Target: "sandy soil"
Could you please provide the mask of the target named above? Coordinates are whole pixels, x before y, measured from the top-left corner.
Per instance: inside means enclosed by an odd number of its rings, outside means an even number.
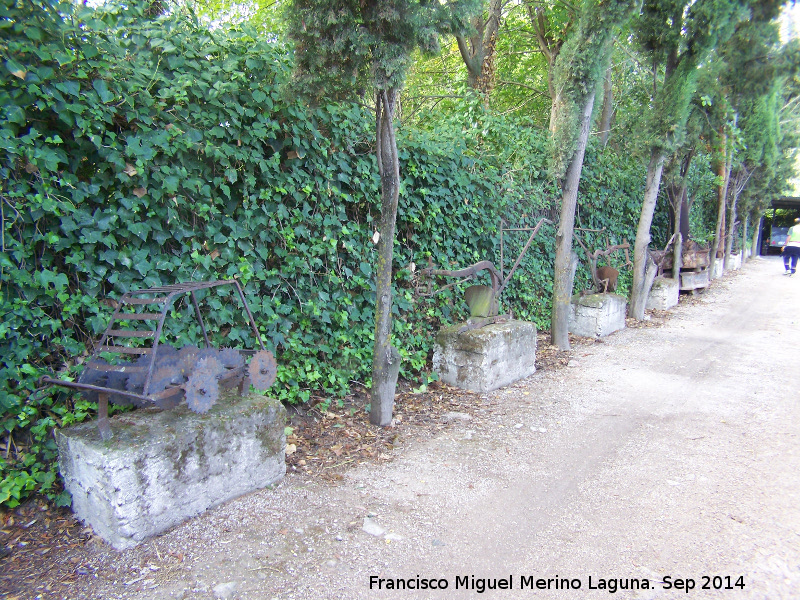
[[[783,277],[779,259],[758,259],[713,284],[704,295],[683,300],[661,327],[625,329],[599,343],[578,345],[567,368],[541,371],[511,387],[471,398],[470,403],[438,417],[449,425],[420,440],[395,440],[390,460],[356,466],[343,472],[341,479],[325,481],[295,471],[276,487],[232,501],[128,552],[116,553],[97,541],[86,545],[81,576],[45,589],[12,590],[9,597],[160,599],[468,598],[488,587],[481,598],[607,598],[612,590],[624,598],[800,598],[800,372],[799,277]],[[414,587],[447,584],[447,590],[386,590],[388,579],[397,586],[399,578]]]

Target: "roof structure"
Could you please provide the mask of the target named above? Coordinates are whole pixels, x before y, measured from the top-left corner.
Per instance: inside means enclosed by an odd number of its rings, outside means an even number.
[[[784,196],[772,201],[771,206],[775,209],[789,209],[796,210],[800,211],[800,197],[792,197]]]

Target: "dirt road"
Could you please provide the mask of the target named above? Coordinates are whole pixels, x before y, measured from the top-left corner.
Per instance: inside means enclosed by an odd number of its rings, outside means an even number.
[[[777,259],[759,259],[719,281],[698,302],[679,305],[663,327],[623,330],[596,344],[579,347],[569,368],[539,373],[511,387],[476,398],[474,410],[447,416],[458,424],[428,442],[407,444],[392,463],[354,468],[336,485],[315,483],[293,476],[276,488],[238,499],[110,561],[96,586],[81,593],[89,597],[292,599],[353,598],[608,598],[698,598],[753,599],[800,598],[800,277],[786,278]]]

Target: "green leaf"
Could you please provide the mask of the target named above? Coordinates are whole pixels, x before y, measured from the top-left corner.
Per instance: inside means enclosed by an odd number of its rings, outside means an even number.
[[[98,94],[100,98],[103,103],[108,103],[114,99],[114,94],[109,91],[107,84],[103,79],[97,79],[92,82],[92,86]]]

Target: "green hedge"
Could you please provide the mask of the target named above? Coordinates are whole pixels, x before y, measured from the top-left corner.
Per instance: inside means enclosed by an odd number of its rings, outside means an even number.
[[[276,352],[280,368],[273,392],[285,402],[341,399],[354,380],[369,385],[374,322],[373,235],[379,211],[379,184],[373,151],[374,117],[357,105],[324,106],[311,110],[281,94],[290,69],[286,48],[243,30],[205,30],[187,14],[148,19],[134,9],[101,12],[41,1],[2,5],[3,77],[0,81],[1,114],[2,242],[0,253],[0,455],[0,503],[12,507],[37,490],[66,503],[56,481],[52,429],[91,417],[96,407],[78,396],[54,390],[31,396],[40,375],[76,376],[92,342],[104,330],[111,311],[104,301],[130,290],[183,281],[240,278],[264,343]],[[399,135],[402,181],[396,245],[395,335],[404,359],[402,376],[427,382],[433,332],[444,323],[463,318],[465,307],[454,290],[428,297],[413,265],[462,267],[482,259],[499,260],[499,222],[528,227],[544,216],[555,218],[556,193],[545,177],[546,143],[543,131],[489,115],[479,103],[467,101],[462,112],[426,131],[402,128]],[[632,238],[644,174],[629,162],[604,152],[589,154],[581,198],[581,225],[608,228],[614,238]],[[542,230],[502,300],[515,314],[544,326],[549,322],[553,251],[553,228]],[[233,297],[208,298],[217,343],[253,347],[254,343]],[[165,334],[178,343],[196,342],[200,334],[186,305],[177,305]],[[528,236],[505,234],[507,269]]]

